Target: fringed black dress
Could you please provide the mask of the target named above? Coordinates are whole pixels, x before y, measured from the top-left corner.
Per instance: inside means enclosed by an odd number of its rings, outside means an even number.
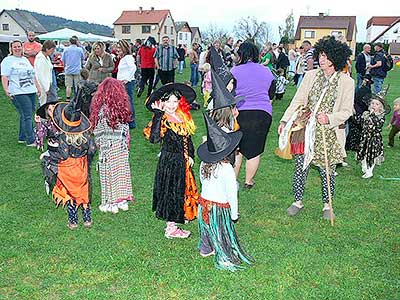
[[[162,111],[156,110],[152,122],[144,131],[144,133],[151,143],[156,143],[161,142],[161,152],[155,175],[153,194],[153,204],[152,208],[157,218],[170,222],[184,223],[185,219],[190,220],[197,216],[197,190],[191,168],[188,168],[188,157],[194,158],[194,147],[190,136],[184,129],[184,124],[175,123],[174,130],[169,127],[170,123],[164,115]],[[193,205],[193,207],[187,207]]]

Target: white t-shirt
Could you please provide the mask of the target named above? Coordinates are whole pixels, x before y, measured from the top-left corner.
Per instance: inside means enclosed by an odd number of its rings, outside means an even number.
[[[8,88],[9,92],[12,96],[16,95],[36,93],[37,91],[34,81],[34,70],[28,59],[26,57],[8,56],[1,61],[1,75],[7,77],[9,81]]]
[[[135,79],[135,73],[137,68],[136,65],[134,57],[131,55],[125,55],[120,61],[118,67],[117,79],[121,81],[127,81],[127,82],[131,81]]]
[[[207,179],[203,178],[201,174],[201,169],[203,165],[203,161],[200,166],[200,179],[202,186],[201,197],[207,200],[220,203],[230,203],[231,217],[235,221],[238,217],[238,206],[237,189],[237,185],[235,173],[233,168],[230,163],[220,163],[216,168],[213,174]]]

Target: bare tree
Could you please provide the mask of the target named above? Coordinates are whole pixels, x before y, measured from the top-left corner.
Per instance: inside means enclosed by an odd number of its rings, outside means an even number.
[[[294,39],[295,32],[294,26],[294,22],[293,11],[292,9],[290,13],[286,18],[284,27],[279,26],[279,34],[281,39],[281,43],[287,44],[289,43],[293,43]]]
[[[263,21],[259,21],[254,17],[249,16],[246,18],[242,18],[237,21],[234,29],[235,35],[244,40],[250,40],[257,44],[263,44],[270,39],[271,30],[269,24]]]
[[[202,31],[202,37],[205,44],[212,44],[215,40],[219,39],[223,45],[224,44],[225,44],[229,37],[229,30],[225,28],[217,26],[217,25],[212,23],[208,25],[206,29]]]

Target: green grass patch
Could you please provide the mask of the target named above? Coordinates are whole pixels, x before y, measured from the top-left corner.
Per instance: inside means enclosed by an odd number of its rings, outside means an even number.
[[[369,180],[361,179],[361,166],[354,159],[354,154],[349,152],[349,167],[338,169],[337,185],[334,206],[337,217],[334,227],[321,218],[322,212],[319,172],[311,169],[306,189],[305,208],[301,215],[294,218],[287,217],[286,209],[293,200],[291,188],[293,162],[282,160],[272,154],[277,145],[277,123],[295,92],[294,86],[289,86],[283,101],[274,103],[273,122],[257,176],[255,189],[239,192],[239,204],[242,217],[236,228],[243,245],[256,260],[255,266],[234,274],[214,269],[212,258],[201,258],[196,248],[198,240],[197,221],[184,227],[194,232],[188,240],[166,240],[163,235],[164,222],[156,219],[151,210],[153,182],[160,146],[151,144],[143,138],[142,131],[152,116],[143,106],[144,98],[135,99],[137,114],[137,129],[131,131],[131,168],[135,203],[128,212],[121,212],[115,215],[101,213],[97,208],[100,203],[99,177],[93,167],[92,174],[94,195],[92,206],[94,225],[89,231],[81,227],[72,233],[67,227],[67,213],[61,208],[57,209],[45,193],[37,150],[18,144],[18,114],[4,93],[0,91],[0,166],[0,299],[229,299],[380,299],[400,299],[398,202],[400,182],[379,180],[379,175],[386,177],[399,177],[399,159],[400,141],[396,137],[395,148],[385,150],[385,163],[375,168],[375,176]],[[396,67],[384,82],[391,83],[388,101],[400,96],[400,69]],[[198,129],[193,138],[195,145],[199,145],[205,130],[201,111],[194,111],[193,115]],[[177,75],[177,81],[189,80],[191,70],[186,67],[184,75]],[[386,145],[389,130],[384,128],[383,136]],[[198,179],[199,159],[196,160],[195,173]],[[243,184],[245,174],[241,174],[239,181]],[[201,94],[198,100],[202,104]]]

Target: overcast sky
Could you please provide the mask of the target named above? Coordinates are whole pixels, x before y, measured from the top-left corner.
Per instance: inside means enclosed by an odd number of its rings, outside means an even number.
[[[370,1],[338,0],[332,1],[328,4],[322,0],[288,1],[273,1],[259,0],[237,1],[240,5],[236,5],[233,0],[205,0],[189,1],[167,0],[139,0],[135,1],[119,0],[102,1],[76,0],[0,0],[0,8],[9,9],[20,8],[44,14],[59,16],[69,19],[102,24],[112,27],[113,22],[118,18],[123,10],[138,10],[139,5],[148,10],[152,5],[156,9],[170,9],[175,21],[187,21],[190,26],[197,26],[204,29],[213,24],[226,28],[231,31],[236,20],[242,17],[253,16],[259,20],[269,23],[272,30],[274,39],[278,40],[278,26],[283,25],[286,17],[293,10],[296,29],[299,15],[317,15],[320,11],[330,15],[357,16],[357,26],[358,30],[357,41],[362,42],[366,39],[366,22],[373,16],[387,16],[400,15],[400,9],[395,9],[396,5],[372,5],[365,5]]]

